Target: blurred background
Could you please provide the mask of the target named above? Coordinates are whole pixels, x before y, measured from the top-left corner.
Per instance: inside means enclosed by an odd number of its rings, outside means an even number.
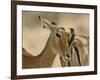
[[[75,29],[75,33],[78,34],[83,34],[87,36],[89,35],[89,14],[72,13],[66,13],[50,12],[37,12],[27,11],[23,11],[22,13],[22,17],[23,33],[23,48],[24,48],[31,54],[35,56],[39,55],[41,53],[45,46],[49,36],[50,32],[49,30],[43,28],[39,19],[38,16],[42,16],[43,17],[49,21],[51,22],[55,22],[62,27],[63,27],[67,30],[65,31],[69,30],[67,29],[73,27]],[[59,62],[58,61],[59,57],[57,56],[54,62],[53,66],[60,66]]]

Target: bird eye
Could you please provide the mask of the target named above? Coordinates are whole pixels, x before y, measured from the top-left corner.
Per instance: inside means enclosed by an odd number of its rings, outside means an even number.
[[[56,32],[56,36],[60,38],[61,38],[61,35],[57,33]]]

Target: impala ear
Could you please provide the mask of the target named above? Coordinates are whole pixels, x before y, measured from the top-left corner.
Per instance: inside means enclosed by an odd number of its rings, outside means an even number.
[[[47,20],[44,18],[40,16],[39,15],[39,19],[41,23],[41,24],[43,27],[43,28],[47,29],[51,29],[51,23]]]
[[[74,29],[72,28],[68,28],[70,29],[69,37],[69,41],[68,42],[70,46],[74,40],[75,36]]]
[[[40,16],[38,17],[40,21],[42,26],[44,27],[42,28],[46,28],[44,24],[44,21],[42,17]]]
[[[74,48],[76,52],[77,57],[79,62],[79,65],[82,66],[81,60],[78,48],[75,46],[74,47]]]
[[[39,15],[39,20],[40,20],[43,27],[43,28],[48,29],[53,32],[56,30],[57,30],[56,23],[54,22],[50,23],[52,22],[50,22],[46,19],[40,16]]]

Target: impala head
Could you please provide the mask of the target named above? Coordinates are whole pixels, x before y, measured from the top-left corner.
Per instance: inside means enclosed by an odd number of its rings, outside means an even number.
[[[51,34],[50,34],[52,38],[51,41],[52,43],[51,44],[56,51],[59,51],[59,54],[62,55],[66,55],[66,54],[69,50],[70,48],[68,43],[69,39],[69,33],[65,31],[66,30],[62,27],[60,27],[54,22],[50,23],[49,21],[44,18],[40,16],[39,17],[39,18],[43,26],[43,28],[48,29],[51,31]]]

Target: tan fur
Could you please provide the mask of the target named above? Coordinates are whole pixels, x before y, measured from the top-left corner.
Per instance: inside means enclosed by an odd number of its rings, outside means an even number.
[[[48,29],[50,29],[51,32],[45,47],[41,53],[39,54],[41,55],[36,56],[28,55],[31,53],[27,52],[23,47],[22,62],[22,68],[44,68],[51,67],[55,58],[58,53],[59,55],[62,66],[68,66],[67,61],[64,61],[63,59],[63,55],[64,57],[66,53],[67,54],[71,49],[68,43],[69,37],[69,33],[64,30],[58,30],[62,28],[55,27],[55,25],[53,25],[48,21],[43,18],[39,17],[40,21],[41,19],[44,25],[48,24],[47,25]],[[86,54],[83,49],[85,48],[83,48],[83,44],[84,40],[82,43],[82,40],[76,40],[75,45],[78,47],[81,61],[82,61],[82,65],[85,66],[83,65],[88,65],[89,61],[88,63],[88,53]],[[79,66],[78,59],[74,51],[73,59],[69,62],[71,62],[71,66]],[[57,38],[56,33],[60,33],[60,36],[62,37],[58,37]],[[88,43],[86,46],[86,50],[88,51]]]

